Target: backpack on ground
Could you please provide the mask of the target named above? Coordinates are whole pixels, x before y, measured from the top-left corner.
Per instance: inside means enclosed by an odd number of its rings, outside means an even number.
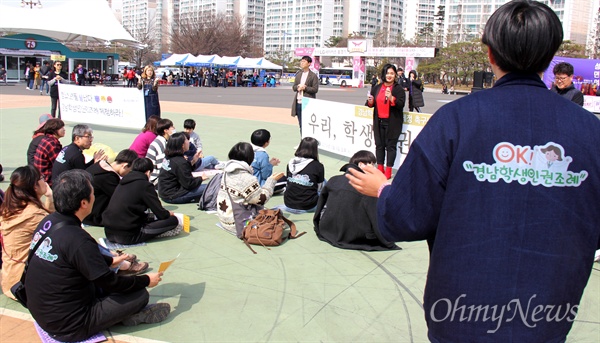
[[[293,239],[300,237],[307,232],[303,232],[297,235],[296,225],[293,222],[283,216],[282,212],[278,209],[274,210],[270,209],[261,209],[258,213],[244,228],[242,234],[242,238],[250,250],[255,254],[257,253],[250,246],[250,244],[261,245],[266,248],[268,246],[279,246],[286,238]],[[290,228],[290,232],[286,235],[283,235],[287,224]]]
[[[208,211],[217,211],[217,199],[220,187],[223,174],[219,173],[213,176],[209,182],[200,199],[198,205],[199,210]]]

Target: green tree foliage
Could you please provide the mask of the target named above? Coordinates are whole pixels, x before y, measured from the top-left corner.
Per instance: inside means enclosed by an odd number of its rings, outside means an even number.
[[[438,80],[446,83],[455,84],[468,85],[472,80],[474,71],[481,70],[487,70],[489,65],[487,57],[487,50],[481,42],[473,40],[474,41],[455,43],[441,49],[436,57],[420,61],[417,69],[426,81],[434,83]]]
[[[575,58],[587,58],[586,49],[585,45],[579,44],[569,40],[565,40],[560,46],[557,52],[556,51],[556,56],[568,57]]]

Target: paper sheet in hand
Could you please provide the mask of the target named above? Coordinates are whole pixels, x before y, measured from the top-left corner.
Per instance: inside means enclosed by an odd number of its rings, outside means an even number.
[[[162,262],[159,267],[158,271],[159,273],[162,272],[166,271],[170,266],[180,255],[180,253],[177,257],[169,261]]]

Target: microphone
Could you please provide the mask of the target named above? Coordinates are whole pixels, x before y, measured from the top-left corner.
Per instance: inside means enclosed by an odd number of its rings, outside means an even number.
[[[388,100],[388,96],[386,96],[384,102],[384,104],[387,104]]]

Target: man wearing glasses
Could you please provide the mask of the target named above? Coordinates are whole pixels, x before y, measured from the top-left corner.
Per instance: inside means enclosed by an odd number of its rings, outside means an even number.
[[[93,131],[89,126],[82,124],[78,124],[73,128],[72,135],[72,143],[64,147],[58,155],[53,165],[52,178],[53,184],[64,171],[75,169],[86,169],[93,164],[101,160],[106,160],[107,157],[102,149],[101,149],[94,153],[93,160],[86,163],[82,151],[90,148],[93,141]]]
[[[62,62],[58,61],[54,61],[54,70],[49,73],[48,78],[48,85],[50,86],[51,108],[51,113],[52,117],[57,118],[56,114],[57,108],[59,105],[59,99],[58,84],[68,82],[69,78],[67,72],[63,71]],[[60,120],[60,108],[58,108],[58,117]]]
[[[569,100],[583,107],[584,101],[584,97],[581,91],[575,88],[573,84],[573,79],[574,69],[572,65],[566,62],[562,62],[555,65],[553,72],[555,76],[555,80],[554,84],[551,89],[551,91],[556,93]]]

